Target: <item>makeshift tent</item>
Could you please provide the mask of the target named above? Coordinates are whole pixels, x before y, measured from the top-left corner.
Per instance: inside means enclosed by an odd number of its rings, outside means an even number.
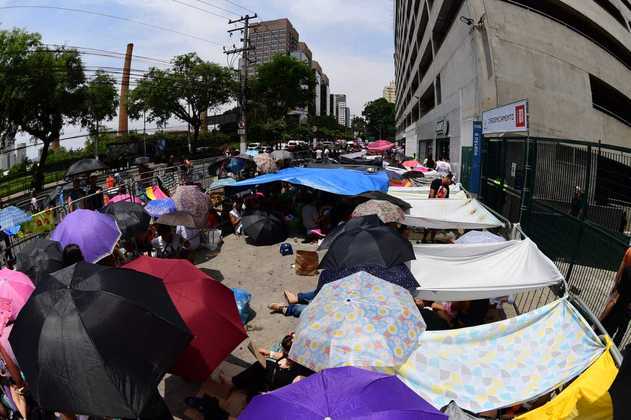
[[[605,346],[574,307],[564,298],[525,314],[499,322],[461,329],[441,331],[427,331],[419,337],[419,347],[398,371],[398,376],[414,391],[435,407],[442,407],[453,400],[462,408],[476,413],[514,405],[532,399],[549,392],[579,375],[603,353]]]
[[[395,147],[395,144],[386,140],[378,140],[367,144],[367,149],[372,152],[384,152],[389,150]]]
[[[522,290],[549,286],[561,283],[564,278],[552,261],[542,253],[530,238],[522,241],[516,240],[497,243],[471,244],[419,245],[414,246],[416,259],[411,261],[411,270],[420,286],[418,297],[429,300],[444,300],[448,301],[481,299],[508,295]]]
[[[505,225],[478,201],[474,199],[462,200],[456,200],[434,199],[429,200],[419,199],[406,199],[411,206],[406,215],[404,224],[410,226],[437,229],[484,229],[495,228],[504,226]]]
[[[608,390],[619,372],[609,351],[611,343],[609,340],[607,349],[592,365],[573,382],[559,394],[546,404],[523,415],[516,417],[516,420],[553,420],[582,418],[596,420],[613,419],[613,409],[611,399]]]
[[[419,199],[428,199],[430,190],[429,183],[428,185],[419,187],[404,187],[390,186],[388,190],[388,194],[404,200]],[[449,200],[464,200],[468,199],[467,194],[460,188],[459,184],[450,186],[450,193]]]
[[[378,191],[387,192],[388,186],[388,176],[382,171],[375,173],[370,173],[363,171],[336,168],[332,169],[308,168],[287,168],[273,174],[268,174],[238,182],[230,187],[234,187],[253,186],[282,181],[293,184],[306,186],[315,189],[341,195],[358,195],[370,191]]]

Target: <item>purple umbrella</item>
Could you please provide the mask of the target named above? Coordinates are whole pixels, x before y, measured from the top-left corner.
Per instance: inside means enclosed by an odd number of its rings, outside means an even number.
[[[77,209],[65,217],[62,221],[51,234],[51,239],[60,242],[63,248],[70,244],[77,244],[81,250],[86,261],[92,263],[96,262],[105,257],[111,254],[116,244],[121,236],[121,232],[112,216],[98,212],[89,210]]]
[[[410,389],[396,377],[352,367],[341,367],[326,370],[295,383],[272,392],[255,397],[239,417],[240,420],[291,420],[295,419],[308,420],[364,419],[379,420],[393,419],[406,420],[445,420],[449,418],[433,407]]]

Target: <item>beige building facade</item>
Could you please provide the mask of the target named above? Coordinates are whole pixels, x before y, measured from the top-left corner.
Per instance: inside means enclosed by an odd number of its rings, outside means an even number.
[[[396,99],[396,86],[394,81],[391,81],[383,90],[383,98],[387,100],[387,101],[391,103],[395,103]]]

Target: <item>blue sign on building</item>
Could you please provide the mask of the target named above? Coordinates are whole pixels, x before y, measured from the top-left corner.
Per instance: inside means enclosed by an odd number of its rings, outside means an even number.
[[[482,150],[483,134],[482,136],[483,126],[482,121],[473,121],[473,152],[469,188],[471,193],[480,194],[481,170]]]

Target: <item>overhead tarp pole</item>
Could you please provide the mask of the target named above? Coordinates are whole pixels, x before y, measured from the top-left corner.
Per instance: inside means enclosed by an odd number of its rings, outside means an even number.
[[[509,295],[525,290],[561,284],[565,280],[556,266],[530,239],[520,241],[516,240],[496,243],[429,245],[414,245],[416,259],[411,262],[411,270],[419,285],[418,296],[423,299],[452,301],[482,299]]]

